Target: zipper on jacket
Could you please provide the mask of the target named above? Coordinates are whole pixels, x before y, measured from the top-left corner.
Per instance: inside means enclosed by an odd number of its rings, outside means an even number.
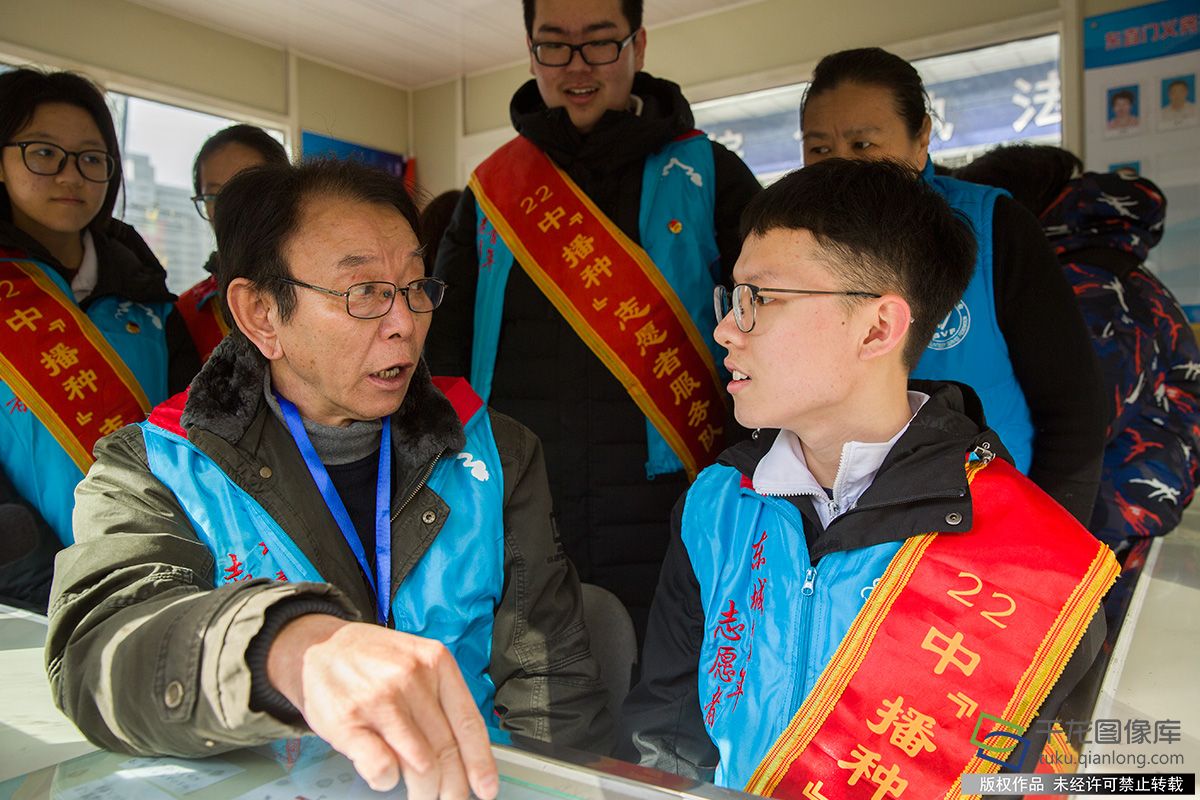
[[[394,524],[399,516],[425,485],[428,481],[433,471],[440,459],[442,453],[439,453],[430,463],[424,473],[420,480],[409,495],[404,500],[393,514],[390,521]]]
[[[814,593],[814,589],[817,572],[816,567],[809,567],[806,571],[804,581],[802,588],[802,594],[805,596],[812,596]]]
[[[847,449],[851,443],[847,442],[843,444],[835,474],[835,479],[829,491],[829,496],[825,498],[830,512],[830,524],[844,511],[838,500],[844,485],[844,477],[843,467],[846,459]]]
[[[804,699],[804,692],[808,677],[807,662],[810,648],[811,624],[814,610],[815,600],[801,600],[801,609],[795,645],[795,656],[792,669],[795,679],[790,707],[785,711],[788,721],[796,713]],[[809,599],[814,595],[817,569],[811,566],[806,569],[801,595]]]

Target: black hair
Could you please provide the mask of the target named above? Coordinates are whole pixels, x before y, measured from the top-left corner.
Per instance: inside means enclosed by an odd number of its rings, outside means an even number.
[[[312,198],[330,197],[390,207],[397,210],[417,235],[420,229],[416,207],[401,179],[352,160],[314,159],[295,166],[286,163],[262,165],[240,172],[223,188],[214,215],[214,227],[220,256],[217,277],[222,297],[234,278],[245,278],[269,293],[276,303],[282,320],[286,322],[295,309],[295,289],[280,279],[292,276],[283,254],[286,244],[297,231],[304,204]]]
[[[202,145],[193,162],[193,184],[195,192],[198,196],[202,191],[200,169],[204,160],[228,144],[238,144],[254,150],[261,156],[266,164],[289,164],[289,158],[284,146],[261,128],[246,124],[237,124],[224,129],[214,134]]]
[[[436,263],[436,259],[441,240],[452,219],[455,210],[463,193],[461,190],[449,190],[433,198],[421,212],[420,223],[420,236],[424,246],[425,260],[427,274],[431,274]]]
[[[1188,82],[1183,79],[1174,79],[1168,84],[1167,88],[1168,92],[1176,86],[1181,86],[1188,90],[1189,87]]]
[[[114,172],[108,183],[103,203],[87,227],[93,231],[103,233],[110,222],[122,184],[123,172],[118,139],[113,120],[101,89],[87,77],[71,72],[50,72],[24,67],[0,74],[0,144],[7,144],[31,120],[39,106],[50,103],[62,103],[75,106],[87,112],[99,129],[107,152],[114,161]],[[6,187],[0,182],[0,218],[12,221],[11,203]]]
[[[754,198],[742,214],[742,235],[764,235],[774,230],[805,230],[813,235],[842,291],[895,293],[907,301],[914,317],[903,353],[904,363],[911,371],[931,339],[937,326],[964,294],[973,272],[976,246],[970,224],[908,166],[894,161],[828,159],[786,175]],[[849,303],[862,301],[848,298]]]
[[[1017,144],[999,147],[988,152],[953,172],[954,178],[1005,189],[1021,204],[1038,217],[1059,197],[1068,182],[1083,172],[1083,163],[1076,155],[1062,148],[1046,145]]]
[[[1136,101],[1135,97],[1132,91],[1123,89],[1112,94],[1109,101],[1109,105],[1110,109],[1115,107],[1116,101],[1119,99],[1126,99],[1132,107]]]
[[[621,0],[621,8],[623,16],[630,25],[631,32],[636,31],[642,27],[644,0]],[[525,26],[527,34],[531,39],[533,35],[533,27],[536,11],[536,0],[522,0]]]
[[[800,108],[801,127],[803,128],[804,111],[810,99],[845,83],[854,83],[884,88],[891,92],[896,111],[903,120],[910,137],[915,139],[919,135],[927,117],[927,97],[921,77],[913,66],[902,58],[877,47],[841,51],[824,56],[815,68],[812,81],[806,90]]]

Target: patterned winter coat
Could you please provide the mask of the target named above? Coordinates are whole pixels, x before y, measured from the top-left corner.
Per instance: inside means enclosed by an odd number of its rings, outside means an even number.
[[[1177,525],[1200,477],[1200,348],[1178,303],[1167,288],[1142,263],[1162,236],[1167,201],[1157,186],[1143,177],[1127,178],[1115,173],[1087,173],[1068,183],[1061,195],[1042,213],[1042,224],[1078,299],[1102,364],[1111,408],[1101,485],[1090,527],[1097,536],[1114,545],[1126,539],[1165,535]]]

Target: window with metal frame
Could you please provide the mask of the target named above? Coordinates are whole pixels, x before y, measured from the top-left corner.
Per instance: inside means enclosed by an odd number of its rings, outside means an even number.
[[[119,136],[124,169],[124,197],[117,207],[118,215],[137,230],[159,258],[167,272],[169,289],[177,293],[184,291],[206,276],[203,266],[216,245],[210,223],[200,216],[191,199],[194,194],[192,171],[193,160],[206,139],[218,131],[240,121],[110,90],[107,95]],[[283,144],[285,140],[283,131],[266,127],[267,132]]]
[[[1061,145],[1062,115],[1058,33],[913,61],[928,92],[934,123],[930,149],[936,163],[949,167],[962,165],[997,145],[1018,141]],[[693,104],[696,124],[711,137],[739,155],[765,185],[802,164],[798,109],[807,84],[799,83]]]

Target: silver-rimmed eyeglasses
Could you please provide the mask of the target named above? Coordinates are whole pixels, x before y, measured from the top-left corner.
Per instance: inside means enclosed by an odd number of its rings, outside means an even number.
[[[353,284],[345,291],[339,291],[288,278],[280,278],[282,282],[320,292],[345,299],[347,313],[352,317],[360,319],[373,319],[385,316],[391,311],[397,294],[403,296],[409,309],[415,313],[428,313],[437,308],[443,300],[446,284],[438,278],[420,278],[402,286],[386,281],[373,281]]]
[[[781,293],[818,296],[842,296],[878,298],[883,295],[864,291],[835,291],[761,287],[747,283],[738,283],[730,290],[720,285],[714,288],[714,309],[718,323],[732,311],[736,325],[741,332],[748,333],[753,330],[756,320],[756,308],[764,303],[762,293]]]
[[[93,183],[107,183],[112,177],[115,171],[115,159],[105,150],[90,149],[78,151],[69,151],[56,144],[38,141],[8,142],[3,147],[20,147],[23,162],[28,170],[35,174],[45,176],[56,176],[65,169],[68,159],[74,156],[78,171],[83,178]]]
[[[635,30],[623,40],[597,40],[575,45],[564,42],[534,42],[531,47],[535,60],[543,66],[564,67],[569,64],[577,51],[585,64],[598,66],[617,62],[624,48],[632,42],[638,31]]]

